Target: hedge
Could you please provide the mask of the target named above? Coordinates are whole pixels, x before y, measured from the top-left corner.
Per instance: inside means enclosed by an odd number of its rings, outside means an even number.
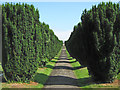
[[[67,49],[71,55],[72,56],[78,60],[82,65],[87,66],[89,73],[93,79],[94,80],[100,82],[113,82],[117,75],[120,69],[120,13],[119,4],[111,3],[113,2],[109,2],[105,3],[103,2],[99,4],[97,5],[99,6],[94,5],[91,9],[87,11],[86,9],[84,10],[81,17],[81,21],[78,25],[74,27],[74,30],[71,35],[69,39],[65,42],[66,44]]]
[[[38,67],[43,66],[55,56],[59,51],[61,49],[62,43],[53,32],[50,28],[49,30],[49,25],[40,22],[39,19],[39,13],[38,9],[35,9],[33,5],[23,4],[25,3],[20,4],[20,3],[13,4],[6,3],[2,5],[2,65],[7,82],[8,81],[13,82],[11,81],[23,82],[27,82],[31,80],[31,79],[35,74]]]

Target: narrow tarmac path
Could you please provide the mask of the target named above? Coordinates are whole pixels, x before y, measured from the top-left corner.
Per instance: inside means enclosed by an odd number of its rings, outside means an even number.
[[[53,70],[46,83],[45,84],[44,88],[43,89],[43,90],[53,88],[75,88],[73,89],[78,88],[79,88],[77,84],[77,80],[73,72],[73,69],[71,65],[70,64],[69,60],[67,60],[67,56],[65,48],[65,46],[63,46],[61,54],[58,61],[57,61],[55,66]]]

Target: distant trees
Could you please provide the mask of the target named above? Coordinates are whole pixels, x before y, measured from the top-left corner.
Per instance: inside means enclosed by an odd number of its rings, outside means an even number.
[[[97,6],[93,6],[91,7],[93,8],[88,11],[85,9],[81,17],[82,22],[78,24],[78,25],[74,27],[74,31],[71,34],[70,38],[65,42],[67,49],[71,55],[72,56],[78,60],[82,65],[87,66],[89,72],[92,77],[95,81],[106,82],[112,82],[116,77],[120,68],[120,15],[119,4],[114,4],[111,2],[106,3],[102,2]]]
[[[62,44],[62,40],[61,42],[50,28],[49,30],[49,25],[44,24],[46,23],[41,23],[39,20],[39,13],[38,9],[35,9],[33,5],[24,4],[11,4],[7,3],[3,5],[2,6],[2,56],[3,54],[2,61],[2,66],[7,80],[10,81],[17,81],[26,82],[30,80],[32,78],[39,66],[43,66],[43,62],[44,64],[50,60],[55,57],[55,56],[61,48]]]

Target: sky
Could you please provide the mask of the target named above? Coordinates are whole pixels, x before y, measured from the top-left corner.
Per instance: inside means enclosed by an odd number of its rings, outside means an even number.
[[[64,0],[66,2],[60,2],[63,1],[63,0],[57,0],[57,2],[52,2],[55,0],[44,0],[44,3],[43,0],[31,0],[27,1],[27,0],[26,1],[22,0],[5,0],[3,1],[2,2],[2,3],[7,2],[24,2],[30,4],[30,5],[33,4],[36,9],[38,8],[40,16],[40,22],[44,22],[49,25],[50,29],[52,29],[54,32],[56,36],[58,36],[59,39],[64,41],[68,40],[68,39],[70,35],[73,30],[73,27],[78,24],[81,20],[81,15],[84,9],[87,9],[88,10],[92,8],[92,5],[98,5],[102,0],[92,0],[92,2],[87,2],[91,0],[73,0],[75,1],[71,0]],[[113,2],[117,2],[120,0],[116,1],[118,0],[109,0]],[[105,1],[110,1],[108,0],[103,0]]]
[[[50,3],[46,2],[44,3],[38,2],[40,3],[33,3],[33,5],[36,5],[34,6],[39,7],[40,19],[41,22],[46,22],[44,23],[49,24],[49,26],[54,32],[58,37],[59,39],[64,41],[68,39],[70,35],[73,30],[74,25],[78,25],[76,24],[79,23],[81,19],[80,18],[81,15],[83,10],[86,8],[84,7],[89,8],[90,8],[92,4],[96,4],[95,2],[91,3],[79,2],[80,3],[76,2],[75,3],[71,2],[48,2]]]

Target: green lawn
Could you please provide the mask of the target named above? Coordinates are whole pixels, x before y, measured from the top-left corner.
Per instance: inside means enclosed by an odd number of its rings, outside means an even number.
[[[87,67],[82,67],[79,63],[79,62],[75,60],[77,59],[72,59],[72,56],[71,58],[68,52],[69,51],[66,51],[68,56],[68,58],[70,61],[73,68],[77,68],[78,69],[74,69],[74,71],[75,75],[78,80],[79,87],[82,88],[113,88],[118,89],[118,85],[116,86],[107,84],[105,85],[101,84],[97,84],[94,82],[92,80],[88,73]],[[119,73],[118,78],[120,81],[120,75]]]
[[[36,85],[26,85],[26,84],[23,84],[22,86],[21,85],[22,83],[19,82],[19,83],[17,83],[19,87],[20,86],[22,88],[23,86],[24,88],[43,88],[44,87],[44,85],[50,74],[52,72],[54,66],[55,66],[55,63],[58,59],[61,53],[61,49],[60,52],[58,54],[54,59],[52,59],[51,61],[47,63],[47,65],[44,67],[43,68],[38,68],[36,75],[34,77],[32,81],[32,82],[38,83]],[[12,87],[15,83],[10,83],[9,85],[8,83],[2,83],[2,88],[15,88],[15,87]],[[12,85],[11,85],[12,84]]]
[[[59,57],[56,57],[53,59],[48,63],[47,64],[44,68],[39,68],[37,71],[37,73],[34,78],[34,82],[40,83],[39,84],[38,86],[31,86],[34,88],[42,88],[43,87],[45,83],[52,71],[54,66],[55,66],[55,62],[57,61]]]

